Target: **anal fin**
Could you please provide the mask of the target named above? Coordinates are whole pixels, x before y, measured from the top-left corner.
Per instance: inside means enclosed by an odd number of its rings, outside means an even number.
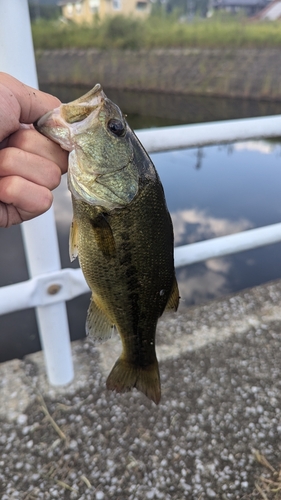
[[[86,334],[91,336],[95,343],[101,343],[107,340],[111,337],[113,332],[114,326],[108,319],[101,309],[97,305],[93,299],[91,299],[90,305],[88,310],[86,322]]]

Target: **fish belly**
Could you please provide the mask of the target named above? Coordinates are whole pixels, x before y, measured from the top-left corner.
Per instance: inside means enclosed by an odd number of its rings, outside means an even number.
[[[79,228],[79,258],[82,269],[89,286],[93,292],[92,301],[95,310],[106,317],[110,326],[115,325],[122,339],[123,352],[108,378],[107,386],[120,392],[136,387],[157,403],[160,399],[160,381],[155,349],[155,335],[157,320],[164,310],[170,295],[174,280],[173,243],[173,233],[170,217],[166,207],[161,184],[148,181],[133,201],[127,207],[107,213],[100,207],[93,207],[82,201],[74,200],[74,217]],[[98,332],[93,332],[93,336],[99,336]]]

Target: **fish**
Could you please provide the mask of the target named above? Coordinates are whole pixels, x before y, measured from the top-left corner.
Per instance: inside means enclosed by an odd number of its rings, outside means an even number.
[[[73,219],[70,231],[70,259],[74,260],[78,256],[82,271],[92,294],[86,320],[86,333],[92,337],[96,343],[108,340],[116,327],[122,342],[122,353],[109,374],[106,384],[108,389],[121,393],[135,388],[143,393],[156,404],[160,403],[161,389],[159,369],[155,347],[156,326],[159,318],[165,310],[178,310],[179,292],[175,275],[173,249],[173,228],[162,185],[153,163],[117,105],[107,98],[100,84],[96,84],[92,90],[70,103],[64,104],[42,116],[34,125],[37,130],[69,151],[68,170],[68,186],[72,196]]]

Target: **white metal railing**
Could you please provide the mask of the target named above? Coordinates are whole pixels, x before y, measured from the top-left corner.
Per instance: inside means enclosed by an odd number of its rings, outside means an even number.
[[[84,293],[90,292],[80,268],[76,269],[67,268],[51,272],[41,274],[29,280],[0,288],[0,314],[9,313],[18,310],[34,307],[47,306],[72,299]],[[175,265],[176,268],[204,261],[208,259],[220,257],[263,246],[281,241],[281,222],[263,227],[249,230],[200,242],[177,247],[174,249]]]
[[[0,288],[0,314],[32,307],[36,308],[38,327],[46,364],[46,368],[50,383],[54,385],[62,385],[70,382],[73,377],[73,370],[65,301],[89,291],[80,269],[61,269],[53,209],[42,216],[23,224],[23,236],[30,277],[27,281]],[[281,116],[235,120],[204,124],[168,127],[158,129],[140,130],[137,134],[147,151],[152,152],[206,145],[240,140],[265,138],[281,136]],[[0,39],[0,70],[8,72],[27,84],[37,88],[37,81],[28,14],[27,0],[0,0],[0,18],[1,22]],[[175,248],[175,266],[179,267],[212,258],[222,256],[281,241],[281,223]],[[12,30],[13,37],[9,36]]]
[[[274,116],[235,120],[230,120],[191,125],[184,125],[154,129],[140,130],[137,135],[149,153],[192,147],[199,147],[219,143],[224,143],[261,138],[268,138],[281,137],[281,114]]]
[[[38,84],[27,0],[0,0],[0,70],[9,73],[26,84],[36,88]],[[67,315],[65,302],[61,301],[44,306],[38,305],[36,312],[39,334],[44,354],[47,372],[50,383],[54,385],[66,384],[72,380],[74,375],[69,334]],[[57,236],[53,208],[46,213],[37,218],[22,224],[22,231],[26,258],[30,277],[34,278],[44,273],[58,271],[61,267]],[[1,295],[5,294],[5,287],[1,291]],[[18,295],[13,302],[16,303],[19,299]]]

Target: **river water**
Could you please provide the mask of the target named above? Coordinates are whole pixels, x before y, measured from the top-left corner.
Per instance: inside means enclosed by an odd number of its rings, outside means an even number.
[[[173,220],[176,246],[232,233],[281,221],[280,187],[281,183],[281,141],[249,141],[221,146],[221,145],[155,154],[151,155],[164,186],[168,206]],[[172,95],[142,94],[109,90],[106,94],[113,100],[118,103],[133,128],[141,128],[275,114],[281,114],[281,103],[260,102],[246,100],[209,98]],[[181,309],[281,277],[281,243],[182,268],[177,271],[181,297]],[[22,356],[40,349],[34,310],[18,312],[0,317],[1,350],[0,361]],[[19,227],[1,230],[1,265],[0,286],[28,279]],[[68,235],[71,218],[71,203],[64,178],[55,195],[55,210],[62,263],[62,267],[77,267],[77,262],[70,264],[68,254]],[[72,340],[83,337],[86,312],[89,301],[89,293],[67,303]],[[64,103],[84,94],[85,89],[72,89],[50,87],[43,89],[58,96]]]

